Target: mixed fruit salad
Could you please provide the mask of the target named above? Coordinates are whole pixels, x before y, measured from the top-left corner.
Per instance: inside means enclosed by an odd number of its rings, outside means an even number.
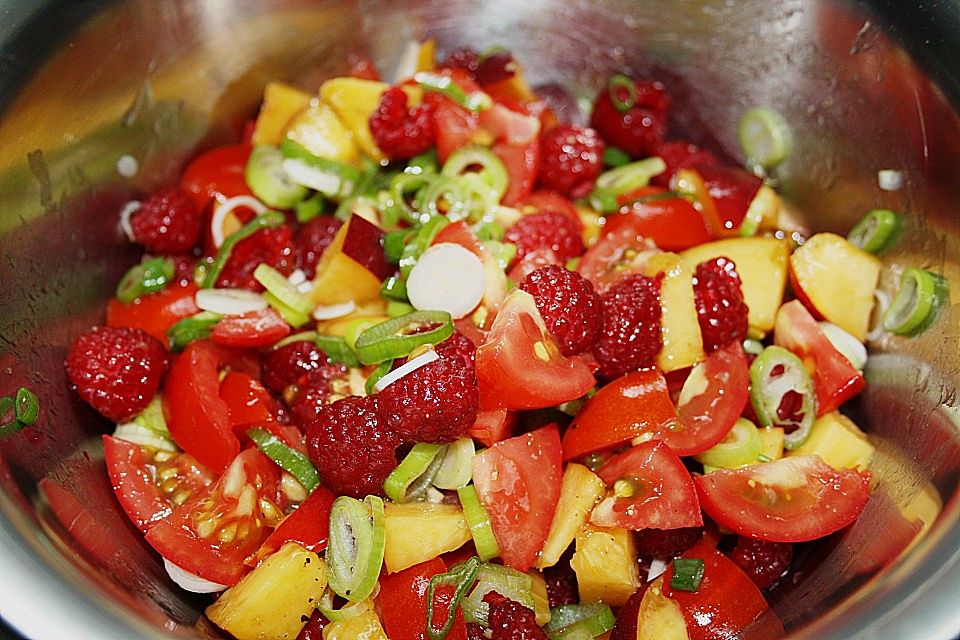
[[[65,364],[77,394],[118,427],[103,439],[107,469],[119,502],[181,587],[218,596],[205,612],[210,621],[237,638],[527,639],[776,637],[784,631],[764,596],[790,573],[793,545],[827,536],[852,524],[869,500],[872,445],[841,407],[864,388],[865,347],[881,264],[875,255],[895,241],[901,218],[891,211],[875,210],[847,237],[798,231],[762,175],[789,153],[789,132],[777,114],[760,108],[745,115],[740,132],[751,170],[727,163],[669,130],[670,98],[661,83],[613,74],[584,117],[567,101],[539,97],[510,53],[458,49],[438,60],[431,42],[414,45],[394,85],[383,83],[368,62],[323,83],[316,95],[279,82],[268,85],[258,114],[239,143],[207,150],[188,165],[178,183],[124,209],[120,226],[147,253],[127,272],[107,306],[106,323],[75,338]],[[886,330],[910,334],[929,324],[943,283],[917,270],[882,320]]]

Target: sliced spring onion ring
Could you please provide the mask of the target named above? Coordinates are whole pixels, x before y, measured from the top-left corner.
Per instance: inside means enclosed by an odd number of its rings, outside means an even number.
[[[195,295],[195,303],[201,310],[223,315],[239,315],[264,310],[269,306],[267,300],[260,294],[244,289],[222,288],[199,289]]]
[[[481,91],[475,91],[467,94],[451,77],[429,72],[421,72],[414,75],[414,79],[420,87],[426,90],[440,93],[457,104],[473,112],[483,111],[493,106],[493,100],[489,95]]]
[[[304,331],[293,334],[286,337],[277,342],[273,347],[274,350],[292,343],[301,341],[314,342],[318,335],[317,331]]]
[[[295,215],[297,222],[304,224],[321,215],[323,211],[326,201],[323,195],[319,193],[316,193],[306,199],[297,203],[294,208]]]
[[[765,108],[755,108],[744,113],[739,123],[738,132],[740,145],[747,159],[747,164],[751,167],[761,167],[769,170],[784,161],[790,153],[792,145],[792,135],[789,127],[783,118],[778,112]]]
[[[673,560],[673,568],[674,572],[670,582],[671,588],[685,591],[694,592],[698,590],[704,575],[705,566],[704,561],[700,559],[682,558],[677,558]]]
[[[390,372],[394,364],[394,360],[387,360],[377,366],[367,379],[365,383],[365,390],[368,396],[376,392],[376,385],[379,381],[381,379]]]
[[[173,280],[175,273],[174,261],[168,258],[159,257],[145,260],[129,269],[120,281],[116,291],[116,297],[120,302],[129,303],[144,295],[157,292],[166,288]]]
[[[446,452],[446,447],[436,444],[416,443],[404,459],[388,476],[384,484],[384,491],[389,498],[395,502],[402,503],[415,501],[421,497],[433,480]]]
[[[446,573],[435,575],[430,580],[427,591],[427,604],[426,627],[427,634],[430,640],[444,640],[451,630],[455,621],[457,608],[469,589],[475,582],[480,566],[480,559],[475,556],[462,563],[456,568]],[[437,629],[434,622],[436,589],[445,586],[454,586],[454,592],[447,607],[447,616],[442,627]]]
[[[883,316],[883,325],[886,330],[898,335],[911,336],[916,335],[930,326],[938,315],[940,310],[949,300],[949,282],[941,276],[925,270],[914,268],[906,268],[901,275],[898,290],[891,304]]]
[[[833,323],[824,321],[820,321],[818,325],[820,329],[834,347],[858,370],[863,370],[867,361],[868,355],[866,348],[863,344],[852,335]]]
[[[493,591],[512,600],[532,610],[535,606],[535,601],[532,592],[533,581],[531,576],[508,567],[484,562],[480,567],[477,576],[477,585],[467,597],[462,600],[461,605],[466,621],[488,626],[489,604],[483,601],[484,596]]]
[[[449,445],[441,465],[433,481],[434,486],[440,489],[453,490],[458,490],[468,485],[472,477],[472,463],[476,452],[474,440],[468,437],[461,437]]]
[[[310,321],[311,316],[299,312],[288,306],[269,291],[265,291],[261,294],[269,306],[276,310],[286,323],[296,328],[302,327]]]
[[[272,145],[255,145],[252,150],[245,167],[244,178],[251,191],[267,206],[279,209],[291,209],[306,198],[309,192],[307,188],[292,181],[283,168],[284,157],[279,148]]]
[[[352,299],[346,302],[333,305],[319,306],[315,307],[312,313],[312,317],[317,320],[328,320],[343,317],[353,312],[356,308],[356,303]]]
[[[503,226],[493,221],[481,221],[472,226],[472,230],[477,239],[482,242],[493,241],[502,242],[505,234]]]
[[[622,74],[614,74],[608,81],[607,89],[610,100],[619,113],[624,113],[628,111],[636,105],[637,96],[637,92],[635,84],[630,78]],[[626,91],[626,98],[621,97],[621,89]]]
[[[385,537],[384,514],[384,504],[382,499],[376,496],[367,496],[362,502],[349,496],[339,496],[331,506],[328,547],[326,553],[329,586],[338,595],[352,602],[359,602],[369,597],[376,586],[383,561]]]
[[[316,468],[307,456],[301,452],[290,447],[274,435],[262,428],[258,427],[247,431],[247,435],[261,451],[281,468],[295,477],[308,492],[312,492],[320,483],[320,478]]]
[[[179,351],[192,341],[209,338],[215,326],[222,318],[221,314],[208,311],[203,311],[190,317],[182,319],[169,328],[166,332],[172,350]]]
[[[430,246],[438,233],[451,222],[445,216],[437,215],[428,218],[404,246],[401,257],[398,262],[401,275],[406,278],[420,257]]]
[[[846,238],[853,244],[863,250],[873,254],[880,254],[890,249],[897,244],[902,234],[904,226],[904,216],[887,209],[872,209],[853,228]]]
[[[401,221],[405,221],[411,224],[418,224],[422,222],[421,213],[410,207],[407,200],[408,194],[415,193],[424,188],[432,182],[435,174],[400,173],[392,177],[386,190],[380,192],[377,209],[381,212],[383,225],[389,228],[395,226]]]
[[[886,292],[876,289],[874,292],[874,297],[876,304],[871,315],[871,321],[872,327],[865,337],[866,341],[872,341],[879,340],[885,333],[882,319],[890,305],[890,297]]]
[[[439,166],[436,149],[432,149],[411,158],[404,169],[404,173],[420,175],[425,174],[434,174],[438,172]]]
[[[40,405],[38,398],[34,393],[25,387],[20,387],[14,397],[6,396],[0,397],[0,439],[4,438],[18,432],[27,426],[34,424],[39,417]],[[9,421],[4,421],[7,414],[11,414]]]
[[[479,170],[475,172],[490,186],[495,200],[499,202],[507,190],[509,179],[506,167],[497,155],[492,152],[489,148],[474,144],[470,144],[460,148],[450,155],[441,170],[441,175],[452,178],[458,178],[467,171],[473,172],[471,167],[478,166]]]
[[[784,447],[789,450],[799,447],[809,436],[816,414],[816,405],[812,378],[802,362],[796,355],[781,347],[773,345],[767,347],[752,363],[749,370],[751,386],[750,393],[751,403],[762,426],[792,429],[784,438]],[[782,409],[789,412],[785,415],[781,414]]]
[[[389,263],[397,265],[403,257],[404,250],[407,243],[416,233],[412,230],[403,229],[405,230],[394,231],[384,234],[383,246],[385,255]]]
[[[251,209],[257,217],[267,212],[268,208],[255,197],[248,195],[240,195],[229,198],[222,202],[218,202],[211,217],[210,227],[212,240],[215,247],[219,249],[222,245],[225,239],[224,230],[224,224],[227,215],[231,213],[239,207],[245,207]]]
[[[480,501],[475,487],[471,484],[457,490],[459,499],[464,511],[464,515],[470,528],[476,549],[480,559],[486,561],[499,555],[499,546],[493,533],[489,516]]]
[[[324,592],[317,604],[317,609],[331,622],[343,622],[357,617],[369,611],[373,610],[373,603],[371,599],[367,598],[359,602],[352,602],[338,609],[334,605],[334,592],[328,588]]]
[[[749,419],[739,418],[724,438],[714,446],[693,457],[701,463],[713,467],[735,469],[745,465],[756,463],[762,445],[759,430]]]
[[[454,327],[450,314],[444,311],[422,310],[382,322],[365,330],[357,337],[354,347],[360,361],[365,364],[377,364],[386,360],[407,357],[415,347],[427,344],[436,344],[453,335]],[[422,330],[432,325],[439,325],[426,330]]]
[[[616,147],[609,146],[604,149],[603,156],[603,164],[608,167],[615,168],[626,164],[631,161],[631,156],[626,152]]]
[[[392,300],[388,300],[387,304],[386,313],[390,318],[402,316],[415,311],[414,307],[408,303]]]
[[[552,608],[549,622],[542,628],[550,640],[568,640],[591,639],[610,631],[616,623],[616,619],[609,605],[598,602],[562,605]]]
[[[226,590],[228,586],[206,580],[179,567],[165,558],[163,558],[164,562],[164,566],[171,579],[180,587],[190,592],[197,593],[216,593]]]
[[[250,220],[240,229],[228,236],[220,247],[212,264],[205,274],[201,283],[201,288],[210,288],[214,287],[236,244],[262,229],[279,227],[286,221],[283,213],[275,211],[268,211]]]
[[[596,180],[596,190],[611,192],[615,196],[625,194],[648,185],[650,179],[662,173],[667,170],[667,165],[661,157],[653,156],[614,168],[603,172]]]
[[[348,367],[357,367],[361,364],[356,354],[352,348],[343,337],[322,335],[317,335],[314,341],[317,347],[324,352],[329,360],[335,363],[343,364]]]
[[[432,349],[412,359],[396,369],[389,372],[376,381],[373,386],[375,391],[379,392],[403,377],[424,366],[439,359],[439,355]]]
[[[113,437],[142,446],[151,447],[160,451],[173,452],[180,451],[174,442],[168,437],[135,421],[118,424],[113,434]]]
[[[410,271],[406,283],[407,296],[411,305],[416,309],[443,311],[455,319],[463,318],[476,308],[483,298],[487,284],[486,270],[479,256],[459,244],[448,242],[443,242],[432,246],[423,253]]]
[[[308,187],[332,198],[342,199],[352,195],[363,177],[361,171],[353,166],[327,158],[316,156],[301,144],[289,138],[285,138],[281,145],[281,151],[284,159],[281,164],[283,170],[292,182]]]
[[[450,221],[454,221],[467,218],[468,214],[466,202],[467,197],[460,180],[444,176],[440,176],[432,180],[422,189],[418,193],[418,209],[430,216],[446,216]],[[442,208],[441,204],[446,204]]]
[[[308,315],[313,311],[315,305],[312,300],[303,295],[288,281],[287,277],[276,269],[265,263],[261,263],[255,269],[253,275],[255,279],[263,285],[265,289],[286,305],[301,314]]]
[[[588,196],[588,202],[591,208],[601,213],[612,213],[618,211],[620,206],[617,196],[612,190],[599,188],[595,188]]]
[[[141,206],[141,202],[137,201],[131,201],[126,203],[120,211],[118,225],[130,242],[135,242],[136,241],[134,232],[131,225],[130,220],[133,214],[137,212]]]
[[[381,296],[389,300],[406,302],[408,300],[407,295],[406,284],[404,280],[396,276],[389,276],[381,286],[380,292]]]

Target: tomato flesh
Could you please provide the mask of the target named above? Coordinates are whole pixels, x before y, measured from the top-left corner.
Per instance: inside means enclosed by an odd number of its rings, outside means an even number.
[[[511,435],[516,419],[516,413],[504,408],[478,411],[474,424],[467,433],[468,436],[477,440],[485,446],[489,446],[507,438]]]
[[[701,505],[708,515],[722,526],[743,536],[776,542],[801,542],[823,537],[848,525],[860,515],[869,497],[869,474],[848,470],[834,470],[817,456],[791,456],[782,459],[732,470],[718,470],[695,479]]]
[[[427,591],[431,577],[448,572],[448,568],[442,559],[438,557],[399,572],[381,576],[379,593],[377,599],[380,605],[381,617],[386,633],[391,640],[427,640]],[[447,585],[437,588],[435,595],[433,622],[435,629],[440,629],[447,618],[454,587]],[[467,634],[462,612],[458,610],[455,615],[454,624],[446,638],[454,640],[466,640]]]
[[[276,310],[269,308],[261,311],[239,315],[225,316],[215,326],[210,337],[213,342],[227,346],[245,348],[267,347],[290,334],[291,328],[282,318]]]
[[[661,249],[669,251],[678,251],[713,240],[713,236],[708,229],[700,212],[687,200],[678,196],[670,198],[661,197],[667,191],[653,187],[646,187],[629,195],[628,200],[637,200],[620,208],[619,214],[608,216],[604,229],[604,235],[621,233],[624,228],[651,240]]]
[[[650,241],[634,230],[631,226],[624,225],[619,229],[606,233],[581,257],[577,270],[582,276],[590,281],[599,292],[620,278],[631,274],[641,272],[649,257],[658,251]]]
[[[532,432],[496,443],[475,457],[473,464],[473,477],[480,501],[488,513],[504,564],[520,571],[526,571],[534,562],[546,539],[559,498],[562,473],[562,460],[559,434],[556,425],[549,425]]]
[[[266,539],[257,551],[252,561],[254,566],[289,542],[295,542],[308,550],[320,554],[327,547],[330,513],[335,497],[326,487],[317,487],[294,511],[281,521],[279,525]]]
[[[108,326],[140,328],[166,345],[168,341],[166,331],[179,321],[200,312],[195,302],[196,286],[191,283],[183,286],[175,285],[155,293],[142,296],[130,303],[122,303],[113,297],[107,303],[106,321]]]
[[[203,153],[188,164],[180,180],[180,188],[191,194],[198,209],[202,211],[212,199],[222,202],[232,197],[240,195],[252,195],[244,176],[246,166],[252,147],[248,144],[233,144],[214,148]]]

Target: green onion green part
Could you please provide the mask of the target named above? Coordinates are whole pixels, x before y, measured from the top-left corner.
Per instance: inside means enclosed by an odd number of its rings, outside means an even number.
[[[400,230],[385,233],[383,242],[384,252],[388,262],[395,265],[398,264],[403,256],[404,249],[407,243],[416,233],[412,230]]]
[[[494,241],[502,241],[504,237],[505,233],[504,227],[494,221],[482,221],[472,226],[472,230],[477,239],[482,242],[493,240]]]
[[[247,431],[247,435],[262,452],[280,467],[295,477],[308,492],[312,492],[320,483],[320,477],[314,465],[306,455],[299,451],[290,447],[274,435],[262,428],[258,427]]]
[[[334,592],[328,588],[324,592],[317,604],[317,609],[331,622],[344,622],[359,616],[371,609],[371,600],[367,599],[357,602],[349,602],[341,608],[335,608],[334,599]]]
[[[613,168],[624,165],[630,162],[632,158],[628,153],[616,147],[609,146],[604,149],[603,156],[603,164],[608,167]]]
[[[354,351],[344,338],[337,336],[317,335],[314,342],[318,348],[324,352],[329,360],[334,363],[342,364],[348,367],[359,367],[361,363]]]
[[[499,555],[499,546],[493,533],[489,516],[480,501],[475,487],[471,484],[458,489],[458,496],[479,556],[482,560],[486,561]]]
[[[377,366],[367,379],[365,383],[365,390],[368,395],[374,394],[376,383],[384,376],[391,371],[394,363],[394,360],[387,360]]]
[[[328,584],[336,594],[352,602],[360,602],[371,595],[376,585],[383,562],[385,543],[384,504],[382,499],[376,496],[367,496],[362,502],[349,496],[340,496],[333,503],[330,514],[329,539],[326,554]]]
[[[451,630],[455,621],[458,606],[470,588],[475,582],[480,566],[480,558],[473,556],[449,572],[433,576],[430,580],[427,591],[427,600],[426,631],[430,640],[444,640]],[[436,589],[445,586],[454,586],[454,592],[447,609],[447,615],[441,628],[437,629],[434,621],[435,615],[435,602]]]
[[[360,362],[367,364],[377,364],[384,361],[408,356],[416,347],[427,344],[438,344],[453,334],[454,326],[450,314],[444,311],[422,310],[382,322],[365,330],[357,337],[354,347]]]
[[[296,310],[286,304],[270,291],[264,291],[261,295],[265,298],[270,307],[277,311],[286,323],[296,328],[304,326],[311,320],[311,316]]]
[[[703,464],[717,468],[735,469],[755,462],[762,446],[759,430],[749,419],[739,418],[724,438],[712,447],[693,457]]]
[[[588,202],[591,208],[601,213],[608,214],[618,211],[620,207],[616,193],[609,189],[596,188],[588,195]]]
[[[321,215],[325,205],[325,199],[321,193],[316,193],[308,198],[297,203],[294,208],[295,215],[297,222],[304,224]]]
[[[182,319],[169,328],[166,332],[172,351],[179,351],[186,347],[192,341],[209,338],[214,328],[223,316],[209,311],[202,311],[190,317]]]
[[[414,312],[415,308],[407,302],[403,302],[392,300],[388,300],[387,303],[386,313],[389,317],[393,318],[405,315]]]
[[[469,437],[462,437],[449,444],[441,465],[433,481],[434,486],[440,489],[453,490],[458,490],[468,485],[472,477],[472,466],[476,451],[473,439]]]
[[[260,263],[253,272],[254,278],[270,293],[278,300],[296,312],[308,316],[313,310],[315,305],[311,299],[299,292],[295,286],[283,274],[273,267],[265,263]]]
[[[226,237],[218,251],[212,265],[206,271],[200,284],[201,288],[209,288],[214,287],[236,244],[263,229],[278,227],[285,223],[285,217],[283,213],[275,211],[268,211],[250,220],[240,229]]]
[[[280,209],[289,209],[293,208],[306,198],[309,192],[305,186],[293,182],[282,167],[284,156],[279,147],[271,145],[258,145],[253,147],[246,164],[244,174],[245,182],[256,197],[269,207]]]
[[[704,575],[705,566],[703,560],[699,559],[677,558],[673,560],[673,575],[670,581],[671,588],[690,592],[696,592],[699,588]]]
[[[657,156],[653,156],[613,168],[604,172],[597,178],[595,191],[599,190],[611,192],[616,196],[625,194],[646,186],[649,184],[650,179],[666,171],[667,167],[663,159]]]
[[[389,475],[384,484],[384,493],[393,501],[399,503],[412,502],[421,498],[431,484],[443,460],[447,447],[442,445],[423,443],[416,443],[404,459]]]
[[[764,108],[755,108],[744,113],[739,124],[738,133],[740,145],[747,159],[747,163],[751,168],[758,167],[769,170],[783,162],[790,153],[792,145],[792,137],[789,126],[778,112]]]
[[[404,246],[401,258],[398,264],[402,277],[406,278],[423,253],[428,249],[439,232],[450,223],[449,219],[442,215],[435,215],[428,218]]]
[[[887,209],[872,209],[853,228],[846,238],[853,244],[863,250],[873,254],[880,254],[891,249],[898,243],[904,228],[904,216]]]
[[[404,169],[404,173],[421,174],[434,174],[438,172],[439,168],[439,163],[436,150],[437,149],[433,148],[410,159]]]
[[[616,619],[609,605],[597,601],[587,603],[563,605],[551,609],[551,618],[543,628],[549,640],[585,640],[597,637],[611,630],[616,623]]]
[[[804,443],[809,436],[816,414],[816,409],[813,380],[799,357],[780,346],[767,346],[752,363],[749,370],[751,386],[750,393],[751,403],[762,427],[779,427],[785,429],[784,447],[789,450],[795,449]],[[781,418],[780,408],[798,404],[798,408]]]
[[[6,396],[0,397],[0,439],[10,436],[35,423],[39,416],[40,404],[36,395],[25,387],[20,387],[14,397]]]
[[[116,290],[116,298],[123,303],[129,303],[144,295],[161,291],[169,285],[175,274],[175,266],[172,260],[168,258],[159,257],[146,260],[130,268],[122,278]]]
[[[380,291],[381,296],[389,300],[407,302],[408,298],[405,281],[397,276],[390,276],[382,283]]]
[[[482,600],[492,590],[534,611],[535,602],[532,590],[533,583],[531,576],[508,567],[485,562],[481,564],[477,576],[477,585],[461,603],[465,621],[488,626],[489,604]]]
[[[607,89],[610,100],[619,113],[624,113],[628,111],[636,105],[637,93],[635,83],[628,77],[622,74],[615,74],[609,79]],[[621,97],[621,90],[626,91],[626,97]]]
[[[929,327],[939,315],[940,310],[948,304],[950,296],[949,283],[944,277],[925,270],[914,268],[907,268],[902,273],[896,295],[883,316],[883,328],[897,335],[910,336],[917,335]]]
[[[481,91],[475,91],[468,94],[448,76],[427,72],[421,72],[414,75],[414,79],[420,87],[426,90],[440,93],[457,104],[473,112],[483,111],[491,107],[493,103],[492,98],[487,94]]]
[[[474,144],[469,144],[452,153],[442,167],[441,175],[452,178],[459,178],[466,172],[474,173],[483,179],[490,189],[494,200],[498,203],[507,190],[509,179],[507,170],[503,162],[489,148]],[[473,167],[480,167],[475,171]]]

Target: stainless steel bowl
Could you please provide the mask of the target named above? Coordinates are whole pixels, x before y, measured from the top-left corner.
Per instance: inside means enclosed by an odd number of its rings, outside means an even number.
[[[661,78],[669,85],[676,105],[672,129],[738,161],[735,126],[743,110],[760,104],[782,112],[794,130],[795,152],[777,174],[782,192],[812,229],[845,231],[867,208],[886,206],[909,213],[909,230],[881,284],[889,292],[901,267],[912,264],[946,274],[960,293],[960,8],[955,2],[832,2],[825,0],[714,0],[422,1],[211,0],[0,3],[0,141],[0,394],[26,384],[38,392],[44,409],[39,424],[0,443],[0,615],[29,637],[111,638],[215,636],[196,621],[203,603],[178,591],[119,509],[104,475],[99,435],[112,428],[69,392],[62,361],[71,336],[102,320],[103,301],[135,254],[117,229],[117,214],[125,200],[174,178],[186,157],[199,148],[230,138],[255,108],[265,82],[280,77],[314,89],[324,77],[345,70],[349,54],[365,54],[389,70],[409,38],[436,37],[440,47],[506,45],[525,63],[533,84],[555,83],[589,97],[611,70]],[[778,592],[773,605],[794,638],[953,638],[960,630],[960,410],[960,305],[955,304],[919,339],[883,338],[872,343],[868,390],[853,406],[878,450],[874,494],[861,520],[819,553],[799,558],[801,579]],[[900,508],[931,484],[944,500],[941,516],[923,539],[896,561],[884,563],[884,553],[903,544]],[[904,186],[895,192],[879,189],[876,173],[884,168],[901,172]],[[127,177],[119,159],[135,158],[138,171]]]

